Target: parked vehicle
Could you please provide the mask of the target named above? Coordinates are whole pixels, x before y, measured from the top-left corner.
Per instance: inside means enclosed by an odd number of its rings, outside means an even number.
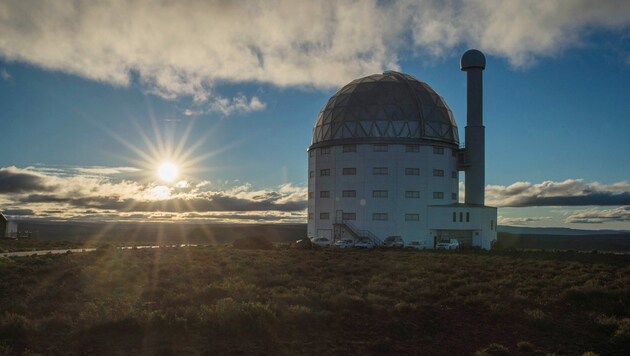
[[[334,245],[336,248],[343,249],[349,249],[353,247],[354,247],[354,241],[350,239],[343,239],[335,241]]]
[[[316,238],[312,238],[311,241],[314,245],[321,247],[327,247],[331,246],[332,242],[329,238],[323,237],[314,237]]]
[[[372,240],[367,239],[364,239],[357,241],[354,245],[355,248],[362,249],[371,249],[375,247],[375,245]]]
[[[405,246],[404,240],[399,236],[388,236],[383,242],[383,246],[386,247],[397,247],[401,248]]]
[[[310,249],[314,246],[313,245],[310,239],[306,238],[298,240],[295,243],[296,248],[301,249]]]
[[[421,249],[426,249],[426,245],[424,241],[419,241],[415,240],[417,241],[411,241],[407,246],[406,244],[406,248]]]
[[[442,242],[436,243],[436,249],[442,249],[449,250],[458,249],[460,245],[458,240],[456,239],[450,239],[449,242]]]

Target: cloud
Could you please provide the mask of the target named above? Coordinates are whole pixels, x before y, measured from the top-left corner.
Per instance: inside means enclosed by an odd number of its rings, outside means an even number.
[[[82,173],[98,175],[113,175],[131,173],[136,173],[141,171],[140,169],[133,167],[112,167],[94,166],[92,167],[79,167],[74,169],[78,172]]]
[[[485,190],[486,194],[486,203],[491,206],[504,207],[559,206],[577,206],[598,205],[602,206],[621,205],[630,205],[630,184],[625,181],[612,184],[601,184],[597,182],[587,183],[580,179],[568,179],[561,182],[546,181],[538,184],[534,184],[527,182],[517,182],[508,186],[494,185],[488,185]]]
[[[179,2],[155,0],[139,1],[55,1],[10,0],[0,3],[0,53],[2,57],[121,86],[137,81],[148,91],[169,98],[185,95],[191,96],[197,101],[210,101],[218,112],[238,110],[258,110],[265,104],[255,97],[240,101],[239,97],[224,100],[213,91],[217,83],[268,83],[278,86],[336,87],[356,77],[389,69],[398,69],[399,58],[411,56],[424,60],[452,55],[463,47],[478,47],[489,54],[506,58],[516,67],[531,65],[537,58],[556,55],[569,48],[587,44],[590,32],[599,30],[623,32],[630,24],[630,2],[607,0],[543,1],[423,0],[380,1],[376,0],[348,0],[321,2],[304,0],[236,1],[191,1]]]
[[[136,172],[135,167],[71,167],[64,169],[59,168],[52,170],[45,167],[15,168],[17,167],[0,168],[0,189],[0,201],[12,206],[19,206],[8,210],[53,219],[89,220],[104,219],[126,220],[135,219],[188,219],[186,214],[195,213],[205,214],[223,213],[228,220],[274,221],[279,222],[303,219],[306,206],[306,187],[285,184],[273,189],[255,189],[248,183],[232,186],[223,190],[211,189],[211,185],[208,181],[197,182],[181,181],[172,186],[166,186],[121,179],[119,174],[127,172]],[[213,221],[220,221],[220,215],[213,215]]]
[[[529,223],[548,220],[552,219],[549,217],[510,217],[498,216],[497,221],[498,219],[498,224],[505,225],[510,225],[521,226],[528,225]]]
[[[3,215],[14,216],[28,216],[33,215],[35,214],[33,210],[29,209],[6,209],[2,210]]]
[[[241,113],[247,113],[255,111],[260,111],[266,109],[266,104],[261,101],[258,97],[254,96],[249,99],[241,94],[231,99],[220,97],[214,97],[212,102],[208,106],[207,112],[217,112],[225,116],[231,115],[236,112]]]
[[[630,221],[630,206],[623,206],[611,209],[600,209],[594,208],[578,212],[569,216],[565,220],[566,223],[594,223],[617,222],[626,222]]]
[[[9,167],[5,168],[0,168],[0,194],[5,193],[18,193],[34,191],[51,191],[54,187],[48,184],[45,176],[28,171],[19,170],[15,167]]]
[[[3,68],[1,69],[0,70],[0,78],[2,78],[4,80],[8,80],[12,78],[11,74],[5,69]]]

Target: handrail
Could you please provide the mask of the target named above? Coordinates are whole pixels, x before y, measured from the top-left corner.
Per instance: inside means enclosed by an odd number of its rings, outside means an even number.
[[[365,229],[359,229],[352,223],[346,220],[342,219],[337,219],[336,217],[335,222],[337,224],[343,224],[358,236],[360,237],[367,238],[372,241],[375,245],[379,246],[383,244],[383,241],[377,236],[370,231]]]

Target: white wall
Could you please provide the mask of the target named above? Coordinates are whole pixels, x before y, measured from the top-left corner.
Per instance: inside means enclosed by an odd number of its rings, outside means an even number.
[[[322,148],[311,149],[316,153],[309,153],[309,172],[314,171],[314,176],[309,178],[309,191],[314,195],[308,202],[308,236],[317,236],[318,231],[331,230],[337,210],[356,213],[356,220],[350,222],[357,227],[370,231],[381,239],[394,235],[400,236],[408,243],[415,240],[426,241],[426,246],[432,246],[428,232],[428,206],[457,203],[458,186],[459,178],[452,178],[452,171],[457,172],[457,157],[452,155],[452,148],[444,147],[444,154],[434,154],[433,146],[425,145],[419,146],[419,152],[406,152],[406,144],[388,144],[388,152],[375,152],[373,144],[357,144],[355,152],[343,152],[342,145],[330,146],[330,154],[322,154]],[[373,167],[388,167],[388,175],[373,175]],[[388,213],[388,221],[373,221],[373,213]],[[387,190],[388,198],[373,198],[373,190]],[[357,172],[355,176],[342,175],[343,167],[356,168]],[[342,190],[356,190],[356,198],[346,198],[342,196]],[[419,168],[419,175],[405,175],[405,168]],[[419,198],[405,198],[405,191],[419,191]],[[405,221],[405,214],[419,214],[419,221]],[[444,171],[444,177],[433,177],[433,169],[440,169]],[[330,191],[330,198],[320,198],[320,191]],[[433,192],[443,192],[443,199],[433,199]],[[321,169],[330,169],[330,176],[326,177],[320,175]],[[322,212],[329,212],[329,220],[319,219]],[[452,198],[454,192],[456,197]]]

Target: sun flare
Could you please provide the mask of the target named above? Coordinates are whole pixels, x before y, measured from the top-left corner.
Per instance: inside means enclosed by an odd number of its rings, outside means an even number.
[[[170,183],[171,182],[175,181],[175,180],[178,176],[179,171],[177,165],[171,162],[164,162],[159,166],[158,171],[158,176],[162,181]]]

